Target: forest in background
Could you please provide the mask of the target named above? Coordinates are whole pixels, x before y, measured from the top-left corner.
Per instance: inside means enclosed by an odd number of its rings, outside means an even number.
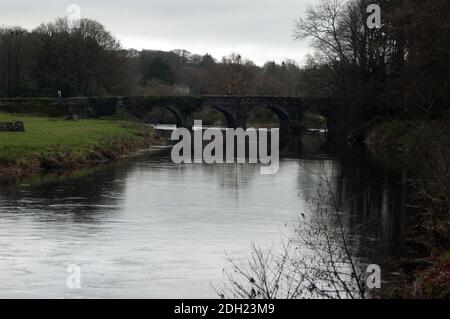
[[[25,30],[19,27],[0,27],[0,97],[57,97],[60,90],[63,97],[83,96],[134,95],[265,95],[325,97],[339,102],[337,125],[350,140],[391,147],[397,152],[420,163],[420,174],[410,181],[415,190],[412,206],[417,207],[421,214],[411,232],[416,244],[427,248],[430,256],[420,256],[432,265],[411,277],[410,290],[398,293],[402,297],[441,297],[450,295],[449,281],[440,282],[450,273],[450,146],[449,81],[450,67],[450,0],[378,0],[382,13],[382,27],[372,29],[367,26],[368,6],[374,0],[321,0],[294,23],[293,40],[309,40],[315,51],[302,66],[291,60],[280,64],[269,62],[260,67],[236,52],[217,61],[210,55],[196,55],[183,50],[167,52],[152,50],[137,51],[123,49],[118,41],[98,22],[84,18],[78,25],[72,25],[64,18],[42,25],[33,30]]]
[[[88,19],[81,20],[78,25],[71,24],[67,19],[60,18],[53,22],[44,24],[31,31],[18,27],[4,27],[0,29],[0,97],[56,97],[61,90],[63,97],[84,96],[129,95],[270,95],[296,96],[300,94],[301,70],[297,63],[289,60],[279,64],[268,62],[261,68],[235,52],[218,61],[208,54],[202,55],[193,54],[185,50],[175,50],[168,52],[153,50],[140,51],[123,49],[118,41],[99,22]]]
[[[337,110],[339,127],[346,133],[347,140],[391,149],[407,163],[414,162],[420,167],[408,181],[414,192],[409,205],[417,209],[418,217],[412,219],[407,227],[409,240],[416,248],[416,254],[409,255],[405,252],[399,265],[408,265],[406,282],[394,284],[385,296],[400,298],[448,298],[450,294],[450,284],[448,280],[450,271],[450,114],[449,109],[450,47],[450,2],[446,0],[382,0],[376,1],[381,7],[382,19],[380,28],[369,28],[366,23],[369,16],[366,8],[375,1],[369,0],[321,0],[316,7],[310,8],[302,18],[296,21],[294,36],[298,39],[311,39],[315,54],[306,65],[303,85],[309,88],[305,93],[315,96],[326,95],[341,103],[341,107]],[[417,253],[417,247],[425,248],[422,255]],[[420,266],[423,259],[428,263],[426,267]]]
[[[208,54],[198,55],[181,49],[168,52],[153,50],[125,50],[100,22],[84,19],[75,24],[61,18],[53,22],[43,24],[31,31],[18,27],[0,27],[0,97],[57,97],[60,90],[63,97],[84,96],[128,95],[262,95],[327,97],[339,100],[344,107],[340,110],[341,124],[350,130],[380,117],[397,117],[423,120],[446,116],[448,109],[448,79],[450,72],[450,3],[446,0],[378,0],[382,13],[382,28],[369,29],[366,24],[367,7],[373,0],[321,0],[316,7],[311,7],[294,25],[293,39],[310,41],[316,53],[306,57],[303,66],[290,59],[280,64],[269,61],[262,67],[234,52],[218,61]]]
[[[341,113],[349,127],[355,127],[379,116],[402,116],[425,119],[441,116],[448,108],[448,79],[450,72],[450,3],[446,0],[378,0],[382,13],[382,28],[369,29],[366,24],[367,7],[373,0],[321,0],[317,6],[309,9],[294,25],[293,39],[310,40],[316,54],[307,57],[302,67],[291,59],[279,64],[269,61],[262,68],[235,52],[217,61],[209,54],[199,55],[183,50],[167,52],[152,50],[125,50],[100,22],[84,19],[75,24],[61,18],[28,31],[20,27],[1,27],[0,32],[0,97],[56,97],[60,90],[63,97],[82,96],[127,95],[266,95],[328,97],[339,99],[345,107]]]

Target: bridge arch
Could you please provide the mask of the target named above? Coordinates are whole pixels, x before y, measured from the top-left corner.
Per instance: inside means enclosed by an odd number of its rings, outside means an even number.
[[[168,105],[170,106],[165,106],[165,108],[174,114],[176,118],[177,122],[177,127],[184,127],[186,123],[184,122],[186,122],[182,113],[174,106]]]
[[[196,117],[196,112],[198,115],[198,113],[203,111],[211,110],[218,113],[222,116],[223,116],[223,125],[228,128],[235,128],[237,124],[236,125],[236,120],[232,113],[225,108],[222,107],[217,105],[211,104],[204,104],[201,108],[194,112],[192,116]],[[195,118],[192,120],[200,120],[200,118]]]
[[[282,109],[274,106],[268,106],[264,107],[260,107],[254,108],[249,112],[247,119],[247,124],[260,126],[261,125],[266,125],[270,127],[277,127],[281,129],[285,128],[290,126],[291,120],[289,113]],[[265,118],[264,123],[258,121],[259,116]]]
[[[284,110],[280,108],[272,106],[268,106],[268,108],[276,114],[279,120],[280,128],[287,127],[285,128],[290,127],[291,123],[290,115]]]
[[[169,105],[154,105],[148,109],[144,117],[146,117],[154,111],[159,109],[168,111],[168,112],[174,116],[176,123],[177,127],[184,127],[186,123],[186,122],[182,113],[175,106]],[[166,124],[170,124],[168,123],[163,123]]]
[[[221,113],[225,116],[227,128],[236,128],[237,124],[235,119],[233,115],[229,112],[223,108],[219,106],[211,106],[211,108]]]

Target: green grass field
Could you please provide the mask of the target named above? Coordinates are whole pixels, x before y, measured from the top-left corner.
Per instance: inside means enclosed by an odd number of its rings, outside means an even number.
[[[121,121],[101,120],[88,120],[68,121],[61,119],[55,119],[25,115],[0,113],[0,122],[19,120],[23,121],[25,126],[25,133],[0,132],[0,159],[16,159],[30,156],[31,155],[43,155],[56,152],[60,149],[70,150],[75,153],[82,153],[103,142],[123,137],[131,137],[136,136],[136,131],[130,126],[125,126]]]

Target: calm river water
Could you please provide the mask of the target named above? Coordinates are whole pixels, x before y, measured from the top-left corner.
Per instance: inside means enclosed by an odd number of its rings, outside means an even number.
[[[307,200],[314,197],[320,181],[314,173],[325,170],[333,180],[338,195],[352,223],[360,225],[363,221],[361,246],[376,245],[381,255],[394,255],[397,240],[402,239],[405,214],[406,190],[402,183],[406,178],[400,167],[390,167],[364,152],[328,148],[317,137],[317,141],[305,143],[302,151],[294,150],[281,161],[278,175],[261,176],[259,165],[174,165],[166,152],[145,154],[113,164],[79,172],[67,177],[49,176],[0,187],[0,297],[44,297],[67,298],[89,297],[134,298],[217,298],[212,285],[220,285],[223,279],[223,269],[228,267],[227,254],[238,260],[244,260],[250,256],[252,242],[265,247],[278,244],[282,236],[292,233],[301,213],[308,214]],[[81,266],[81,289],[71,290],[66,287],[67,267],[72,264]],[[378,263],[376,255],[371,262]]]

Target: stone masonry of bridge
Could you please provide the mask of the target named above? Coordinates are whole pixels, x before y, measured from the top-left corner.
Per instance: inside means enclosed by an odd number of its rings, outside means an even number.
[[[48,116],[63,117],[69,115],[76,115],[80,117],[95,117],[114,116],[120,108],[138,119],[144,119],[147,114],[157,107],[164,108],[173,113],[177,120],[177,125],[181,127],[192,128],[194,120],[202,120],[193,118],[194,114],[207,106],[224,114],[227,121],[227,126],[231,128],[247,128],[247,121],[254,112],[261,109],[270,109],[279,117],[281,134],[287,134],[299,128],[305,111],[309,111],[326,116],[331,130],[334,117],[334,107],[332,101],[325,99],[310,99],[298,97],[246,96],[182,96],[160,97],[156,96],[138,97],[98,97],[60,98],[34,98],[0,99],[0,112],[34,114]]]

